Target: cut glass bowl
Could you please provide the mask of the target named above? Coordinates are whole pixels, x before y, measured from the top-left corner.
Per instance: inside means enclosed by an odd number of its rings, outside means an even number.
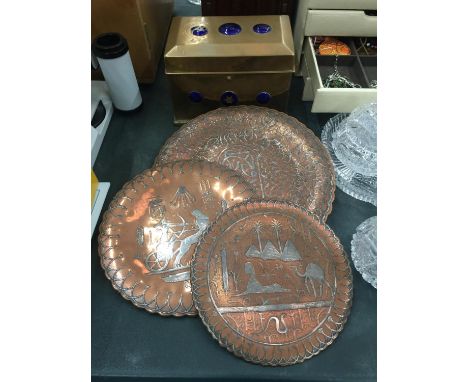
[[[367,124],[363,124],[359,125],[360,120],[352,113],[349,117],[345,114],[338,114],[330,119],[325,125],[321,136],[322,142],[330,152],[336,173],[336,179],[337,187],[346,193],[357,199],[376,205],[377,193],[376,128],[372,129],[372,117],[367,118],[371,121],[371,125]]]
[[[375,288],[377,289],[377,217],[375,216],[367,219],[358,226],[351,242],[351,257],[354,264],[359,273],[361,273],[365,281],[369,283]]]

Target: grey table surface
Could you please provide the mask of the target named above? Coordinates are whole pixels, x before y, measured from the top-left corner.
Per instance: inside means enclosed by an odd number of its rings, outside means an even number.
[[[100,266],[97,251],[97,227],[91,241],[91,279],[92,379],[97,381],[204,380],[241,380],[340,381],[376,381],[377,332],[376,290],[362,279],[353,266],[354,288],[353,304],[348,322],[334,343],[319,355],[298,365],[273,368],[250,364],[236,357],[218,345],[198,318],[181,318],[161,317],[137,308],[120,296],[112,287]],[[169,85],[160,61],[157,79],[154,84],[140,87],[144,104],[139,112],[128,114],[116,111],[113,116],[94,167],[95,172],[101,181],[110,181],[111,185],[104,207],[103,212],[112,198],[124,183],[140,172],[150,167],[161,146],[175,130],[172,120],[172,108],[169,92]],[[377,214],[376,206],[356,200],[337,188],[332,212],[327,222],[341,240],[346,252],[350,254],[350,242],[357,226],[364,220]],[[331,115],[310,114],[311,103],[301,101],[302,78],[293,77],[288,112],[306,125],[319,137],[323,126]],[[185,15],[198,15],[200,10],[187,2],[176,1],[174,14]]]

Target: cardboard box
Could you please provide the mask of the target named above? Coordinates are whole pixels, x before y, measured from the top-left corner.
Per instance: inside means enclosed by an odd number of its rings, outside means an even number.
[[[92,18],[91,23],[91,33],[92,41],[98,34],[109,32],[117,32],[123,35],[128,41],[130,54],[137,79],[139,83],[151,83],[155,80],[158,64],[166,38],[172,15],[173,7],[173,0],[92,0],[91,5]],[[92,70],[92,80],[103,80],[101,70]]]

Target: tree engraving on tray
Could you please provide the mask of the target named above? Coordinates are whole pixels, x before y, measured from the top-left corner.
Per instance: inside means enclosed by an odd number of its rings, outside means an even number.
[[[278,192],[278,184],[270,180],[282,177],[291,177],[291,174],[294,175],[294,164],[291,160],[290,166],[287,170],[282,164],[281,166],[271,153],[274,151],[273,145],[260,146],[243,143],[232,145],[224,149],[218,154],[217,162],[233,170],[238,172],[248,179],[260,192],[262,198],[273,195]]]

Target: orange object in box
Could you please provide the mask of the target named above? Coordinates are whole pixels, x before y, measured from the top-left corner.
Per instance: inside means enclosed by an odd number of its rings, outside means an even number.
[[[98,179],[95,174],[92,168],[91,170],[91,207],[93,204],[95,199],[96,193],[99,183]]]

